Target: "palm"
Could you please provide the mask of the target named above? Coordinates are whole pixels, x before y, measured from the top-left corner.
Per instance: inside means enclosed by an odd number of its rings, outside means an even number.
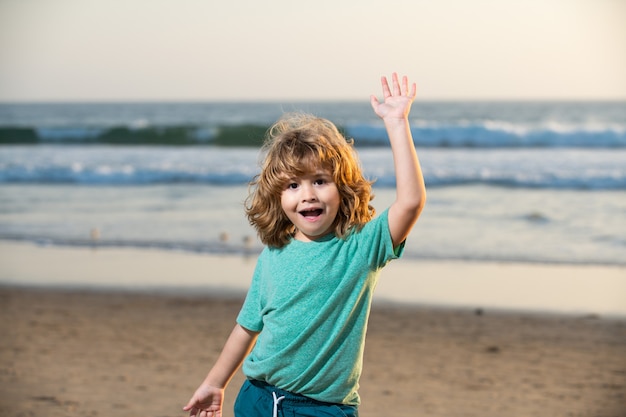
[[[381,80],[384,101],[381,104],[375,96],[371,95],[371,104],[373,109],[378,116],[384,119],[393,119],[406,118],[409,113],[411,105],[416,95],[416,85],[413,83],[409,89],[407,77],[403,77],[401,86],[396,73],[392,77],[392,87],[391,89],[385,76]]]

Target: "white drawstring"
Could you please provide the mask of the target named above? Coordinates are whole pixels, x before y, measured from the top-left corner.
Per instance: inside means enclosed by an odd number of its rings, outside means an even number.
[[[285,396],[277,397],[276,393],[274,392],[272,392],[274,402],[273,411],[273,417],[278,417],[278,406],[281,401],[285,398]]]

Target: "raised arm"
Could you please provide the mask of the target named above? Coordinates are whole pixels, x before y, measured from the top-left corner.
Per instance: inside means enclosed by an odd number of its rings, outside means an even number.
[[[189,411],[190,416],[201,417],[221,417],[224,397],[224,390],[255,343],[258,333],[253,332],[246,329],[237,324],[228,339],[217,361],[203,382],[198,388],[187,404],[182,410]]]
[[[383,97],[382,104],[375,95],[371,95],[371,105],[377,115],[383,119],[389,138],[392,150],[396,180],[396,198],[389,209],[389,227],[394,247],[398,246],[405,240],[419,216],[424,206],[426,199],[426,191],[422,173],[410,129],[408,118],[411,106],[416,95],[416,86],[414,82],[409,89],[408,79],[404,75],[401,85],[396,72],[392,76],[392,85],[391,89],[386,77],[381,78]]]

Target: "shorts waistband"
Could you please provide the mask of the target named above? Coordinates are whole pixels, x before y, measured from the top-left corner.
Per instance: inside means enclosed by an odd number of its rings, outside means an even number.
[[[264,381],[249,379],[248,381],[254,386],[267,392],[270,397],[274,395],[278,397],[284,397],[282,402],[299,404],[299,406],[306,405],[318,406],[323,405],[327,406],[332,405],[338,405],[333,403],[324,402],[299,394],[284,390],[269,384]]]

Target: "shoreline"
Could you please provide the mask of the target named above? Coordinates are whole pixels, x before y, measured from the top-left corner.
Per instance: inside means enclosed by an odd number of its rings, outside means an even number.
[[[50,417],[81,416],[183,416],[182,408],[218,356],[234,324],[255,265],[256,257],[222,256],[145,249],[69,248],[0,241],[0,362],[0,415],[17,416],[45,414]],[[490,288],[489,299],[513,295],[536,297],[539,282],[547,296],[558,300],[565,292],[552,293],[564,282],[590,279],[596,287],[602,280],[623,282],[623,269],[566,266],[448,263],[397,259],[383,270],[369,321],[360,391],[362,402],[359,413],[364,417],[391,415],[402,417],[463,415],[467,417],[500,417],[504,415],[554,416],[563,415],[621,417],[626,406],[626,317],[584,312],[565,312],[531,309],[498,308],[467,296],[470,287]],[[244,377],[240,370],[226,390],[224,417],[231,417],[233,403]],[[424,300],[407,301],[400,296],[423,294]],[[436,302],[437,296],[444,296],[450,303]]]
[[[626,267],[620,266],[425,260],[403,258],[392,262],[383,269],[374,299],[374,304],[451,309],[478,309],[502,312],[550,314],[579,316],[592,315],[622,319],[626,317]],[[245,294],[254,270],[257,255],[223,255],[143,248],[41,246],[33,243],[0,240],[0,287],[27,287],[88,291],[109,291],[173,295],[185,295],[241,297]]]

